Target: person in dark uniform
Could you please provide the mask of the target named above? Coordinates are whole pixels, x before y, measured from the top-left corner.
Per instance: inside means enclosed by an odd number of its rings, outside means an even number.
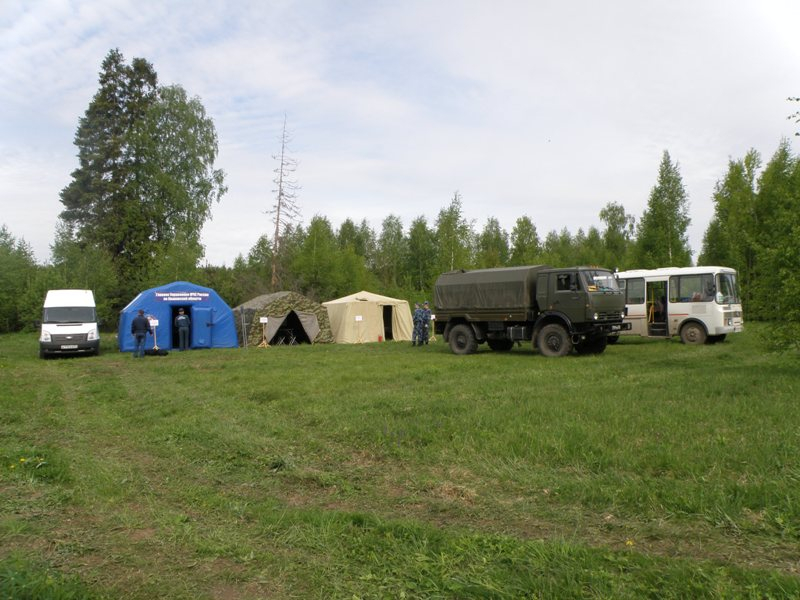
[[[135,348],[133,358],[144,357],[144,346],[147,333],[152,334],[152,329],[149,321],[144,315],[144,310],[140,309],[137,315],[133,320],[131,326],[131,332],[135,341]]]
[[[419,302],[415,302],[415,309],[412,316],[413,327],[412,336],[412,346],[422,345],[422,330],[423,312]]]
[[[187,350],[189,346],[189,338],[190,320],[189,316],[185,314],[184,309],[180,307],[179,312],[174,321],[174,324],[178,331],[179,345],[179,351]]]
[[[423,304],[422,315],[422,342],[426,345],[428,344],[429,336],[429,331],[431,319],[431,312],[429,302],[425,301]]]

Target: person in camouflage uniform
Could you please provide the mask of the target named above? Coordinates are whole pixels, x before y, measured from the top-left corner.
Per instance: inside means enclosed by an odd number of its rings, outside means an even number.
[[[415,309],[412,316],[413,325],[412,340],[412,346],[422,345],[423,341],[423,322],[424,314],[419,302],[415,302]]]
[[[428,301],[425,301],[423,305],[422,312],[422,343],[427,345],[429,340],[429,331],[431,320],[431,312]]]

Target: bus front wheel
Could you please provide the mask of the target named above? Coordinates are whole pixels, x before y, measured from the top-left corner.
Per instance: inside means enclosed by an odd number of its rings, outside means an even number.
[[[707,337],[704,328],[698,323],[691,322],[686,324],[681,328],[680,333],[681,340],[684,344],[691,345],[700,345],[705,343]]]

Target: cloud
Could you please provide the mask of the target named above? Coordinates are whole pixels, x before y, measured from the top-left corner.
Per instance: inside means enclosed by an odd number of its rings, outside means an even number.
[[[782,137],[795,131],[785,117],[796,108],[784,99],[800,92],[789,87],[799,74],[800,42],[793,29],[800,10],[788,0],[732,4],[722,0],[652,4],[631,0],[610,3],[503,0],[493,3],[465,0],[455,10],[451,2],[259,2],[255,1],[142,3],[129,0],[44,0],[35,3],[7,0],[0,11],[0,197],[25,200],[26,206],[3,209],[11,232],[32,242],[40,259],[46,258],[60,204],[57,196],[77,164],[72,140],[79,120],[96,90],[101,60],[117,46],[128,60],[140,56],[153,63],[162,84],[181,84],[191,96],[199,96],[216,125],[221,146],[217,165],[228,173],[229,189],[203,233],[210,263],[229,263],[271,228],[264,210],[271,202],[273,160],[285,114],[293,134],[292,151],[298,159],[299,203],[306,221],[318,213],[333,221],[367,218],[376,229],[389,213],[399,215],[407,227],[420,214],[431,223],[459,189],[466,214],[479,227],[492,215],[508,230],[523,213],[532,217],[540,233],[599,225],[598,213],[608,201],[620,202],[637,218],[643,212],[664,149],[679,163],[691,202],[691,244],[697,252],[713,208],[710,197],[730,158],[738,158],[754,146],[768,159]]]

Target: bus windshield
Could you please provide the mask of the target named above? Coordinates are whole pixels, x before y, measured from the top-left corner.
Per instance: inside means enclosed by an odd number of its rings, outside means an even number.
[[[617,280],[611,271],[599,269],[591,269],[582,271],[586,288],[590,292],[594,291],[603,292],[620,292]]]
[[[721,273],[717,275],[717,302],[721,304],[739,304],[740,300],[736,278],[736,275],[729,273]]]

